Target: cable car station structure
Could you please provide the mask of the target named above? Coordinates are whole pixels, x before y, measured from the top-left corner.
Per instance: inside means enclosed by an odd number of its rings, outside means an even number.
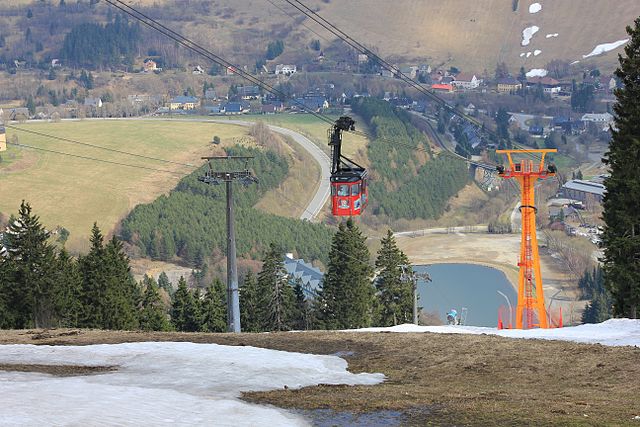
[[[521,191],[521,203],[520,210],[522,218],[520,254],[518,263],[519,269],[518,296],[516,311],[516,329],[523,329],[524,323],[522,317],[526,317],[526,329],[534,327],[549,328],[549,323],[545,308],[543,287],[536,231],[535,183],[539,179],[545,179],[555,175],[556,171],[555,165],[551,164],[545,169],[544,164],[545,154],[558,151],[555,149],[533,149],[531,150],[496,150],[496,153],[506,154],[508,163],[507,167],[500,164],[497,168],[499,176],[505,179],[515,178],[519,182]],[[533,160],[521,160],[518,164],[514,162],[512,155],[539,153],[540,157],[539,164],[534,164]]]

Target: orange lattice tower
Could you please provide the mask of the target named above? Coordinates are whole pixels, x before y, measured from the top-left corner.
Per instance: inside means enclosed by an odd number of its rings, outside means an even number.
[[[555,175],[556,169],[554,165],[550,165],[545,170],[544,161],[546,153],[558,151],[554,149],[534,149],[530,150],[496,150],[496,153],[503,153],[507,155],[508,167],[498,166],[498,175],[506,179],[514,178],[520,183],[521,193],[521,203],[520,210],[522,218],[522,226],[519,265],[518,298],[516,312],[516,329],[523,329],[523,315],[526,315],[526,329],[537,326],[541,328],[548,328],[548,323],[544,300],[543,286],[540,266],[536,231],[535,182],[539,179],[544,179]],[[539,152],[540,162],[536,166],[532,160],[522,160],[518,163],[514,163],[512,154],[530,154]],[[534,314],[538,323],[534,323]]]

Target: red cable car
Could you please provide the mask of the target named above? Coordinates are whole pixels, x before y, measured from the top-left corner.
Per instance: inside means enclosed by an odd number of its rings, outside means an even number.
[[[329,139],[329,144],[332,149],[331,158],[332,156],[331,185],[332,215],[336,216],[356,216],[361,214],[368,202],[367,173],[366,169],[349,159],[341,155],[341,151],[342,135],[343,131],[355,130],[355,121],[346,115],[338,119],[330,132]]]

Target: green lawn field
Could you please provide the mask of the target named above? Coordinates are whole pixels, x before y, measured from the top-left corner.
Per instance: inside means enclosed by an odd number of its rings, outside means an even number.
[[[17,213],[21,200],[27,200],[49,230],[61,225],[71,232],[66,248],[75,253],[88,250],[88,238],[93,222],[97,222],[104,232],[113,231],[118,222],[137,204],[149,202],[173,188],[181,177],[191,172],[194,168],[133,157],[7,129],[8,139],[17,134],[19,143],[47,149],[174,172],[170,173],[120,166],[23,148],[12,147],[2,155],[9,161],[0,163],[0,211],[5,215]],[[217,134],[222,140],[222,145],[231,144],[247,133],[247,129],[239,126],[205,123],[164,122],[151,120],[85,120],[54,123],[29,123],[15,126],[87,143],[183,163],[201,164],[200,156],[211,155],[213,147],[210,141]]]

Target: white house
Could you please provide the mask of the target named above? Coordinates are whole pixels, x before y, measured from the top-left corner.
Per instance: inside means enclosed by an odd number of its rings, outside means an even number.
[[[452,85],[462,89],[466,89],[468,90],[478,88],[482,82],[482,79],[478,79],[475,74],[459,73],[451,83]]]
[[[586,122],[592,122],[597,123],[608,124],[613,122],[614,118],[610,113],[604,113],[600,114],[592,113],[588,113],[581,116],[581,121]]]
[[[288,75],[286,76],[293,74],[297,72],[297,68],[296,65],[290,65],[280,64],[276,66],[275,73],[277,75],[281,74],[284,75]]]
[[[101,108],[103,105],[101,98],[96,98],[87,97],[84,101],[84,106],[94,107],[97,108]]]

